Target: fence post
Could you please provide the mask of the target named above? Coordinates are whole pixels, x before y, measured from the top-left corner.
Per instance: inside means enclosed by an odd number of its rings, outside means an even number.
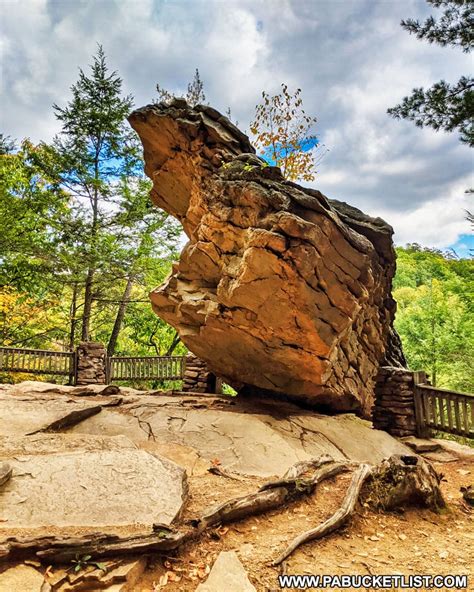
[[[111,374],[112,358],[108,355],[106,350],[105,357],[105,378],[106,384],[111,384]]]
[[[429,428],[427,428],[426,423],[424,409],[424,402],[422,393],[418,386],[418,385],[427,383],[427,376],[425,371],[415,371],[413,374],[413,384],[415,408],[416,431],[416,435],[421,438],[429,437],[430,433]]]
[[[372,416],[374,428],[385,430],[392,435],[398,437],[413,436],[416,432],[416,413],[415,409],[413,372],[403,368],[386,366],[380,368],[375,382],[375,403]]]
[[[76,385],[99,384],[107,384],[107,356],[105,347],[101,343],[95,342],[81,342],[76,349]]]
[[[222,394],[222,381],[217,378],[214,374],[210,372],[205,362],[189,352],[186,357],[183,380],[183,385],[182,390],[186,392],[211,393]]]
[[[77,348],[72,352],[72,356],[71,367],[69,377],[69,384],[75,386],[77,385],[77,370],[78,364],[77,359],[78,357],[77,352]]]

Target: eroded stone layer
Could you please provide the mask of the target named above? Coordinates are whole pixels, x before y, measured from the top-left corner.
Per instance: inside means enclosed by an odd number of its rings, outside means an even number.
[[[267,166],[256,154],[247,137],[217,111],[207,106],[188,107],[183,99],[169,104],[150,105],[134,112],[129,121],[142,140],[147,174],[153,181],[152,202],[179,219],[189,239],[166,282],[150,294],[154,312],[176,328],[187,347],[206,362],[210,369],[232,385],[278,393],[316,405],[325,405],[335,410],[356,410],[367,417],[373,402],[373,381],[383,356],[395,357],[386,345],[393,340],[392,325],[395,305],[391,297],[391,283],[395,268],[395,256],[392,244],[392,228],[379,218],[373,219],[347,204],[326,199],[321,193],[284,180],[278,168]]]

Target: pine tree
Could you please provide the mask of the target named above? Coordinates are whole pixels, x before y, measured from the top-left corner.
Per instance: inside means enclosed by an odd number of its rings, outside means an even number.
[[[60,157],[61,182],[76,198],[77,210],[83,226],[81,236],[82,254],[85,270],[81,339],[87,341],[90,337],[90,326],[96,277],[107,251],[107,232],[113,226],[114,204],[120,199],[117,188],[117,181],[124,175],[132,173],[139,163],[138,145],[131,130],[125,122],[133,104],[131,96],[121,97],[122,80],[115,72],[109,73],[103,48],[99,46],[88,77],[80,68],[79,80],[71,87],[72,99],[64,108],[54,105],[55,116],[62,124],[62,132],[55,138],[54,146]]]
[[[199,70],[196,68],[193,80],[188,85],[186,94],[183,96],[189,105],[193,107],[199,104],[206,104],[206,96],[204,92],[204,83],[200,76]],[[176,95],[160,86],[159,84],[156,84],[156,89],[159,96],[159,100],[169,103]]]
[[[404,98],[401,104],[387,110],[393,118],[411,120],[419,127],[429,126],[436,130],[443,130],[449,132],[458,131],[462,142],[474,147],[474,77],[462,76],[457,83],[451,84],[443,80],[436,83],[429,89],[415,88],[410,96]],[[437,21],[432,15],[423,23],[412,19],[402,20],[401,26],[411,34],[415,34],[417,38],[441,45],[461,48],[466,53],[472,51],[474,44],[474,3],[470,0],[427,0],[434,8],[445,8],[442,15]]]
[[[16,147],[15,141],[9,136],[6,136],[2,133],[0,133],[0,155],[3,155],[8,154],[14,151]]]

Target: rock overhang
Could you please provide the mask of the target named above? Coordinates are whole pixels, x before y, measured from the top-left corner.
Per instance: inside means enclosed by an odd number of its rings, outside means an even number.
[[[305,188],[283,179],[279,168],[268,166],[257,156],[247,137],[222,115],[208,106],[189,107],[182,99],[141,108],[130,115],[130,123],[142,139],[147,175],[153,180],[152,201],[180,220],[189,240],[166,282],[150,294],[154,312],[177,329],[185,345],[208,364],[211,370],[235,386],[267,393],[279,393],[312,405],[324,405],[338,411],[353,410],[368,417],[373,401],[373,381],[381,361],[388,356],[404,361],[398,351],[392,352],[395,304],[391,296],[391,285],[396,266],[391,227],[379,218],[373,218],[348,204],[327,198],[317,190]]]

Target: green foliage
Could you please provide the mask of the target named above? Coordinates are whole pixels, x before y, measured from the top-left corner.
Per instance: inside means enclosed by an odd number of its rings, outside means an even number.
[[[112,352],[128,355],[177,353],[185,351],[173,329],[153,315],[148,296],[150,289],[163,281],[176,258],[181,226],[163,211],[153,207],[149,197],[151,182],[144,176],[140,142],[125,120],[132,106],[132,99],[121,95],[121,79],[115,72],[109,73],[104,52],[100,46],[88,76],[80,69],[78,82],[71,87],[72,98],[65,107],[53,106],[63,129],[51,145],[43,143],[37,146],[25,139],[18,150],[9,138],[0,137],[0,341],[6,345],[59,349],[70,349],[82,338],[96,339],[109,344]]]
[[[229,385],[225,383],[223,383],[222,388],[222,392],[224,395],[228,395],[233,397],[237,395],[237,391],[234,388]]]
[[[411,34],[415,34],[418,39],[425,39],[430,43],[436,43],[442,46],[448,45],[462,48],[465,53],[472,49],[474,41],[474,13],[472,0],[427,0],[428,4],[436,8],[444,7],[444,11],[441,17],[437,20],[432,16],[428,17],[423,24],[412,19],[402,20],[401,25],[405,29]]]
[[[474,308],[472,297],[474,290],[474,262],[471,258],[458,260],[447,256],[440,251],[422,248],[417,245],[410,245],[406,248],[398,248],[397,272],[394,283],[394,297],[398,304],[395,326],[401,337],[405,353],[410,367],[415,370],[427,370],[434,385],[462,391],[474,392],[474,376],[472,372],[474,361]]]
[[[462,76],[456,84],[450,84],[442,80],[436,83],[430,89],[415,88],[410,96],[404,98],[401,104],[389,109],[388,113],[394,118],[411,120],[419,127],[429,126],[436,130],[442,130],[450,132],[457,130],[460,132],[460,140],[470,146],[474,146],[474,77]],[[431,43],[436,43],[442,46],[460,47],[465,52],[470,52],[474,45],[474,5],[472,0],[426,0],[436,8],[445,8],[442,15],[437,21],[432,15],[423,23],[410,19],[401,22],[402,27],[419,39],[424,39]]]
[[[76,554],[75,559],[71,560],[73,572],[76,573],[90,566],[93,566],[101,570],[105,571],[105,564],[99,562],[93,561],[91,555],[85,555],[79,556],[81,555]]]
[[[58,184],[57,179],[38,164],[38,160],[49,160],[49,152],[42,146],[35,146],[26,139],[17,152],[0,154],[0,308],[4,317],[0,331],[0,341],[8,345],[39,347],[46,341],[56,344],[67,337],[67,313],[61,309],[73,244],[71,230],[71,196]]]
[[[419,127],[427,126],[437,130],[443,130],[449,132],[459,130],[461,141],[472,147],[474,143],[474,127],[473,123],[474,111],[474,78],[462,76],[456,84],[452,85],[442,80],[436,83],[429,89],[417,88],[412,91],[412,95],[404,98],[401,104],[389,109],[388,113],[398,119],[407,119],[413,121]]]

